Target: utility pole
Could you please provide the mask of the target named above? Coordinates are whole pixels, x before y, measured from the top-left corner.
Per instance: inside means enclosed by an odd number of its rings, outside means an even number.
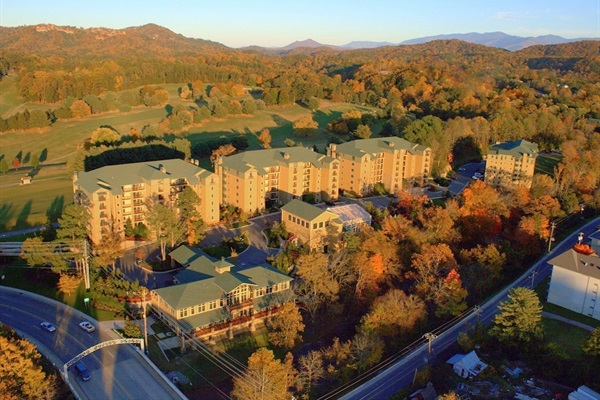
[[[437,335],[434,334],[430,332],[427,333],[422,336],[428,340],[428,357],[427,359],[428,363],[431,359],[432,351],[432,341],[437,338]]]
[[[548,252],[550,252],[552,243],[554,241],[554,237],[553,236],[554,230],[556,226],[556,222],[552,222],[551,225],[551,231],[549,239],[548,250]]]
[[[144,342],[146,350],[148,348],[147,337],[147,328],[146,307],[146,301],[148,293],[147,287],[141,286],[140,285],[139,292],[142,299],[143,318],[144,322]]]
[[[84,278],[84,282],[85,284],[86,290],[89,290],[91,285],[90,286],[89,266],[89,262],[88,257],[89,259],[88,250],[88,244],[86,239],[84,239],[83,242],[83,251],[82,266]]]

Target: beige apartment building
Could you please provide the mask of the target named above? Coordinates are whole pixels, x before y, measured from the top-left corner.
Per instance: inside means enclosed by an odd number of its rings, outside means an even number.
[[[395,193],[404,187],[403,182],[423,184],[427,181],[431,168],[431,149],[425,146],[415,144],[398,137],[387,137],[357,140],[341,144],[330,144],[327,155],[340,161],[340,189],[362,196],[369,194],[373,189],[375,184],[380,183],[390,192]]]
[[[487,184],[497,186],[503,186],[516,185],[530,188],[531,186],[535,168],[535,163],[539,152],[537,144],[524,140],[516,140],[492,145],[486,156],[486,166],[484,180]]]
[[[285,223],[287,231],[301,241],[301,243],[309,245],[311,249],[322,249],[326,244],[326,238],[331,235],[335,236],[339,236],[343,228],[343,223],[336,213],[320,208],[297,199],[294,199],[282,207],[281,223]]]
[[[219,223],[219,210],[221,195],[221,184],[218,176],[192,163],[177,159],[107,166],[87,172],[76,173],[73,178],[75,203],[87,206],[91,215],[90,238],[95,243],[99,243],[104,233],[108,233],[112,222],[122,233],[128,218],[134,225],[145,222],[146,200],[150,198],[166,203],[172,204],[186,187],[191,187],[201,199],[199,211],[205,224]]]
[[[311,148],[297,147],[248,151],[230,156],[220,156],[215,162],[215,172],[220,178],[222,185],[222,203],[237,206],[246,212],[251,213],[264,209],[269,202],[280,205],[309,194],[314,196],[315,202],[327,201],[338,198],[340,162],[334,158],[315,152]]]

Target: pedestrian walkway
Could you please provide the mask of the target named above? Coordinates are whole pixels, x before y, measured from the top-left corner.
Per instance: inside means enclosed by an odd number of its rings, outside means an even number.
[[[542,316],[547,318],[556,320],[572,325],[591,332],[595,330],[597,328],[592,327],[592,326],[575,321],[559,315],[543,311]]]

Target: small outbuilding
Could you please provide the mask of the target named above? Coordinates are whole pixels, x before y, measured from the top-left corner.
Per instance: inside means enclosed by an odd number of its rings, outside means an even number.
[[[453,370],[455,373],[463,378],[471,378],[476,376],[488,366],[488,365],[481,361],[474,350],[469,353],[465,354],[457,354],[450,358],[447,362],[453,366]]]
[[[344,205],[340,205],[327,208],[327,210],[337,215],[342,222],[344,231],[351,231],[358,232],[362,226],[370,226],[371,224],[372,218],[370,214],[358,204],[346,204]]]
[[[22,185],[31,184],[32,178],[30,175],[25,175],[27,176],[21,177],[20,181],[20,185]]]

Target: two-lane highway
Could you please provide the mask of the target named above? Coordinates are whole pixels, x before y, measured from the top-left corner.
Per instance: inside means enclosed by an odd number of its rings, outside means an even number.
[[[97,326],[95,331],[89,333],[80,328],[78,323],[88,318],[78,311],[62,304],[30,293],[0,286],[0,321],[12,327],[34,343],[43,354],[62,372],[62,365],[86,349],[98,343],[117,338],[114,332],[104,330]],[[180,399],[185,397],[165,380],[160,372],[150,366],[136,348],[131,345],[119,345],[102,348],[83,358],[83,362],[90,371],[92,378],[84,382],[69,370],[69,380],[81,397],[89,399]],[[49,332],[40,327],[41,321],[48,321],[56,327],[56,331]]]

